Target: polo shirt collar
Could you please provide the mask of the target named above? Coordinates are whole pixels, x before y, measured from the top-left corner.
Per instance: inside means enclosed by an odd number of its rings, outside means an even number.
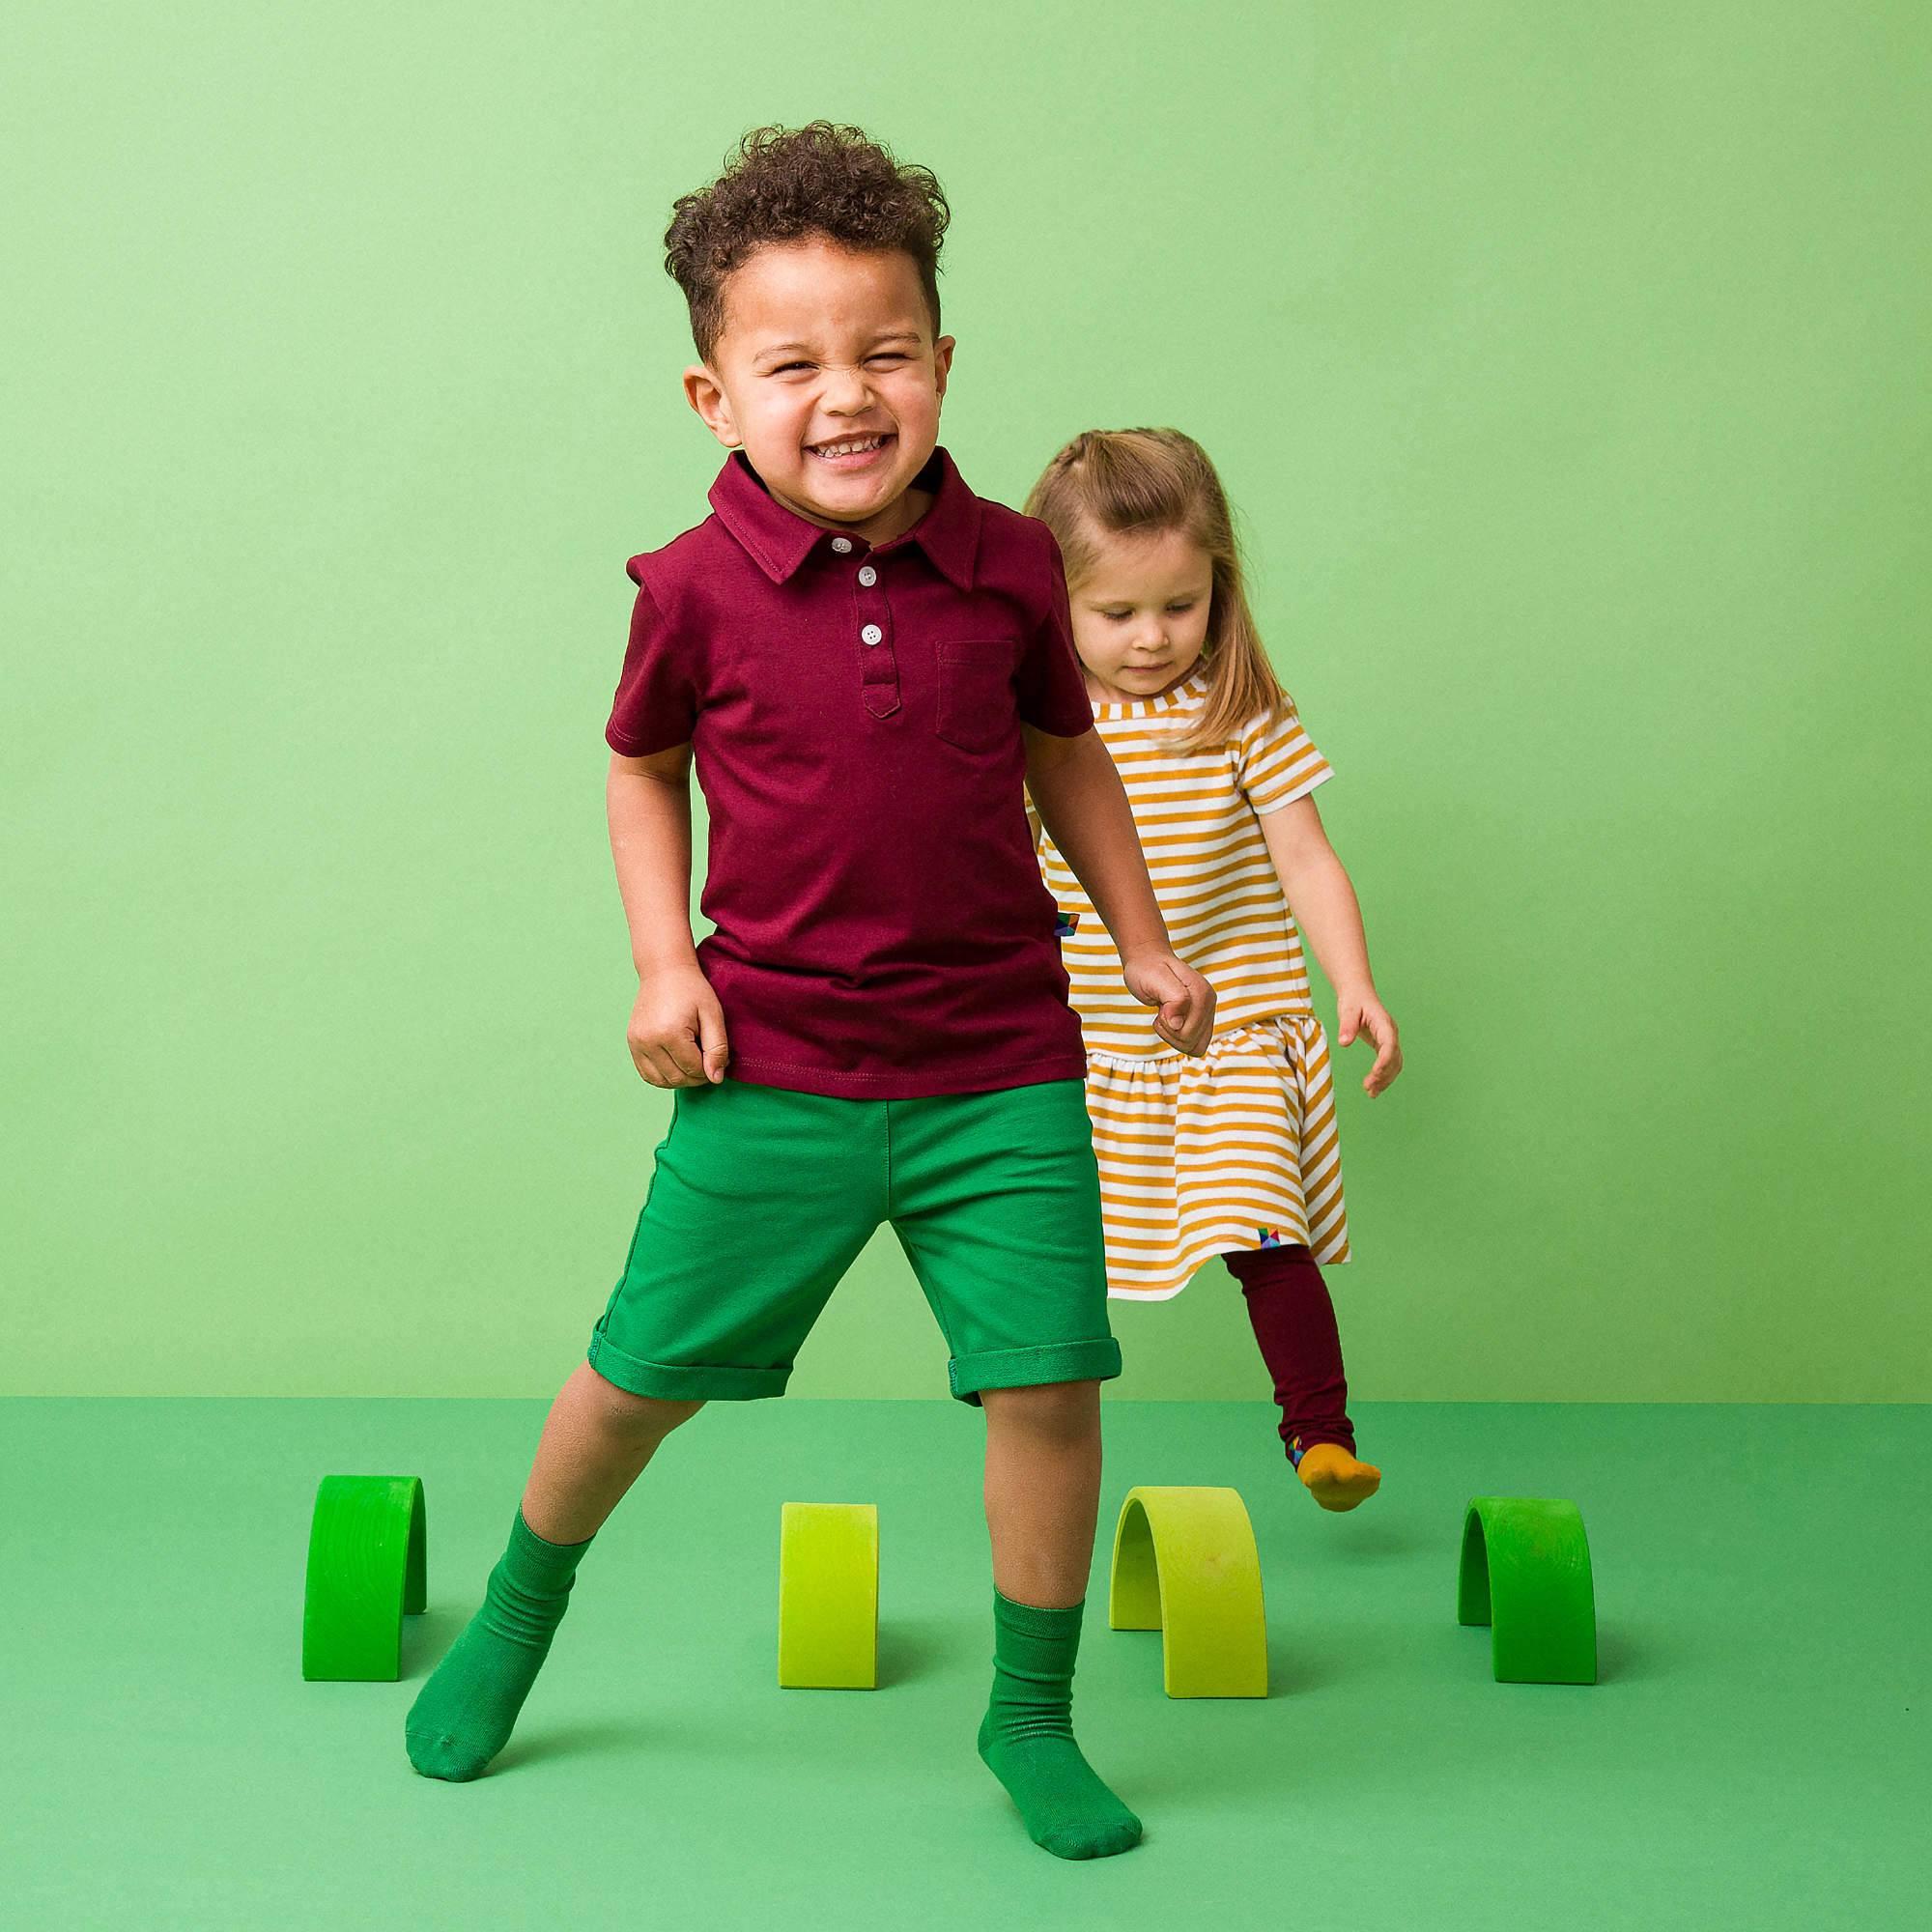
[[[836,534],[799,516],[773,497],[741,449],[731,453],[707,496],[720,521],[774,582],[786,582],[819,545]],[[981,516],[980,501],[965,483],[946,449],[937,446],[913,482],[934,494],[934,500],[916,526],[878,549],[889,551],[902,543],[917,543],[936,569],[961,591],[972,589]]]

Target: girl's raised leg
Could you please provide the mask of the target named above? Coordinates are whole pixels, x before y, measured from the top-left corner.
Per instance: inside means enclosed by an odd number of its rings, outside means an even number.
[[[1302,1484],[1323,1508],[1339,1512],[1354,1509],[1379,1487],[1380,1469],[1357,1460],[1352,1426],[1347,1412],[1347,1382],[1333,1304],[1319,1267],[1304,1244],[1227,1253],[1225,1263],[1241,1286],[1253,1330],[1274,1383],[1275,1399],[1281,1410],[1280,1435]]]

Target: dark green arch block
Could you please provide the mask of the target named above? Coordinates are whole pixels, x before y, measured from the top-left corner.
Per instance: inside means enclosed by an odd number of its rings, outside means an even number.
[[[426,1592],[426,1517],[423,1485],[416,1477],[333,1475],[323,1477],[316,1495],[308,1550],[302,1634],[302,1674],[305,1680],[394,1681],[399,1677],[402,1619],[424,1610]]]
[[[1496,1682],[1591,1684],[1597,1681],[1596,1621],[1590,1554],[1582,1518],[1575,1503],[1554,1499],[1477,1497],[1468,1504],[1463,1530],[1457,1617],[1463,1626],[1492,1625],[1492,1673]]]

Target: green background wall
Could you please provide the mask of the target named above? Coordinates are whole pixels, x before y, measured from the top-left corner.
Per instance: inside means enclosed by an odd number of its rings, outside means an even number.
[[[602,724],[629,611],[622,558],[695,522],[719,455],[676,393],[689,338],[657,252],[668,206],[757,121],[854,118],[940,173],[957,210],[944,294],[960,348],[944,435],[977,489],[1014,500],[1060,440],[1086,425],[1172,421],[1203,438],[1245,512],[1266,637],[1338,778],[1323,809],[1364,898],[1382,990],[1405,1026],[1411,1071],[1371,1108],[1350,1073],[1343,1128],[1359,1261],[1336,1276],[1357,1392],[1369,1398],[1926,1399],[1926,699],[1928,27],[1911,5],[902,6],[208,6],[14,9],[0,56],[12,283],[5,323],[4,1158],[7,1392],[533,1395],[568,1371],[610,1288],[668,1108],[627,1064],[628,957],[601,827]],[[888,1234],[835,1300],[793,1384],[803,1394],[938,1394],[937,1339]],[[1176,1304],[1121,1312],[1129,1394],[1258,1395],[1236,1296],[1217,1265]]]

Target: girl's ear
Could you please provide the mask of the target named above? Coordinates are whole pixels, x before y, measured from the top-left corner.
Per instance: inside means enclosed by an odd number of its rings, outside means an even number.
[[[726,393],[709,364],[698,363],[686,368],[681,379],[686,399],[720,443],[732,450],[742,445],[742,438],[736,429]]]

